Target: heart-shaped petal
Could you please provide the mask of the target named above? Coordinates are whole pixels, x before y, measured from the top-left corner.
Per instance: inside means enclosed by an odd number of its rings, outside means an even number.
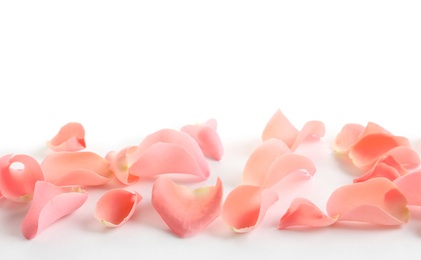
[[[72,122],[63,126],[59,131],[56,136],[54,136],[51,140],[46,143],[47,146],[54,151],[78,151],[83,149],[86,147],[85,138],[85,131],[82,124],[76,122]]]

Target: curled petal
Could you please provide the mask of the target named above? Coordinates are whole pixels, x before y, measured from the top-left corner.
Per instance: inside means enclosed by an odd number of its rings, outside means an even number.
[[[47,156],[41,164],[41,167],[44,172],[46,181],[48,181],[54,184],[63,186],[70,185],[95,186],[104,184],[110,180],[112,176],[112,172],[109,167],[109,163],[103,157],[91,152],[57,152]]]
[[[110,164],[110,168],[113,172],[116,178],[122,183],[126,185],[130,185],[135,183],[139,180],[139,176],[134,175],[129,171],[131,164],[128,159],[132,153],[136,152],[137,146],[131,146],[125,148],[118,152],[110,152],[106,155],[106,159]]]
[[[223,196],[223,192],[222,181],[218,178],[215,186],[209,186],[200,188],[192,191],[188,187],[184,186],[178,185],[166,176],[162,176],[154,182],[152,193],[152,204],[172,232],[181,237],[192,235],[204,229],[220,215]]]
[[[44,180],[44,176],[40,166],[38,162],[32,157],[27,155],[19,154],[21,155],[7,155],[0,158],[0,190],[4,197],[11,200],[19,202],[25,202],[32,199],[36,182],[40,180]],[[15,163],[20,165],[21,168],[12,168]]]
[[[346,124],[341,130],[339,134],[336,137],[334,143],[334,150],[339,153],[342,154],[346,154],[358,139],[361,134],[364,130],[365,126],[358,124]]]
[[[33,200],[28,212],[22,223],[21,230],[25,238],[30,239],[34,238],[35,236],[57,220],[73,212],[84,204],[87,199],[87,193],[79,188],[75,187],[59,187],[44,181],[38,181],[35,186],[35,188]]]
[[[270,189],[262,189],[261,187],[250,185],[240,185],[231,191],[228,195],[223,205],[221,217],[225,224],[231,228],[236,232],[243,233],[251,231],[260,224],[270,206],[274,204],[278,199],[277,193]]]
[[[411,173],[400,177],[394,180],[394,182],[398,188],[405,196],[408,202],[408,205],[419,206],[421,206],[421,171],[417,169],[417,171]]]
[[[278,109],[271,118],[268,122],[263,131],[262,136],[262,140],[265,141],[269,139],[274,138],[282,140],[288,147],[292,147],[299,133],[299,132],[291,123],[283,113]]]
[[[292,202],[287,212],[283,215],[279,222],[278,229],[285,229],[291,227],[322,227],[329,226],[336,222],[337,218],[336,217],[332,218],[324,213],[314,204],[308,200],[304,198],[295,198]]]
[[[294,151],[301,143],[309,138],[314,138],[318,139],[324,136],[325,134],[325,128],[324,124],[320,121],[309,121],[304,125],[302,129],[298,134],[294,142],[291,147],[291,150]]]
[[[394,158],[396,161],[398,163],[407,170],[415,168],[419,166],[420,164],[420,158],[418,153],[410,147],[408,146],[398,146],[388,151],[387,154]]]
[[[59,131],[56,136],[54,136],[51,140],[46,143],[48,147],[54,151],[78,151],[83,149],[86,147],[85,138],[85,131],[83,127],[80,123],[72,122],[63,126]]]
[[[397,162],[393,156],[389,155],[385,155],[380,158],[376,164],[363,175],[359,177],[354,179],[354,182],[362,182],[372,178],[383,177],[388,179],[392,181],[400,176],[401,176],[407,173],[407,171],[402,165]]]
[[[142,199],[141,195],[135,191],[130,191],[122,189],[115,189],[107,192],[97,201],[95,213],[95,218],[101,222],[106,226],[111,227],[116,227],[120,226],[129,220],[134,213],[137,205]]]
[[[223,148],[221,140],[217,132],[216,133],[216,128],[217,124],[215,119],[211,119],[203,124],[191,125],[187,125],[181,128],[181,131],[186,133],[193,137],[199,145],[202,150],[204,155],[215,160],[219,161],[223,154]]]
[[[407,201],[405,197],[399,190],[395,184],[386,178],[374,178],[364,182],[343,186],[334,191],[328,201],[327,206],[327,211],[330,216],[339,216],[338,220],[354,221],[382,225],[400,225],[407,222],[409,218],[409,211],[407,207]]]

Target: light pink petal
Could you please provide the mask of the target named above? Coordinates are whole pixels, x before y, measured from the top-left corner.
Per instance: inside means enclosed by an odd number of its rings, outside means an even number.
[[[353,146],[358,139],[361,134],[364,130],[365,126],[358,124],[346,124],[341,130],[339,134],[336,137],[334,143],[334,150],[339,153],[344,154],[348,153],[349,149]]]
[[[390,155],[383,155],[378,161],[375,165],[364,174],[363,175],[359,177],[354,179],[354,182],[362,182],[372,178],[384,177],[392,181],[402,175],[406,174],[408,172],[407,171],[400,163],[396,161],[394,157]]]
[[[85,138],[85,131],[83,127],[80,123],[72,122],[63,126],[59,131],[56,136],[46,143],[49,148],[55,151],[78,151],[83,149],[86,147]]]
[[[283,113],[278,109],[271,118],[268,122],[263,131],[262,136],[262,140],[265,141],[269,139],[274,138],[279,139],[286,143],[288,147],[292,147],[299,133],[299,132],[291,123]]]
[[[223,205],[221,217],[225,224],[231,228],[236,232],[243,233],[251,231],[260,224],[270,206],[274,204],[278,199],[277,193],[271,190],[265,190],[260,187],[251,185],[240,185],[231,191],[228,195]]]
[[[417,168],[420,164],[420,158],[418,153],[410,147],[408,146],[398,146],[388,151],[387,154],[394,158],[396,161],[398,163],[403,167],[408,170],[408,169],[412,169]]]
[[[10,200],[21,202],[25,202],[31,200],[33,195],[36,181],[44,180],[44,175],[38,162],[31,156],[21,154],[19,155],[7,155],[0,158],[0,190],[4,197]],[[16,168],[12,167],[17,164],[21,164]]]
[[[399,190],[395,184],[386,178],[374,178],[364,182],[343,186],[334,191],[328,201],[327,206],[328,215],[333,216],[339,216],[337,221],[350,221],[363,222],[380,225],[400,225],[406,223],[409,218],[409,211],[407,207],[407,201],[405,197]]]
[[[56,152],[47,156],[41,164],[41,167],[44,173],[46,180],[54,184],[63,186],[70,185],[95,186],[104,184],[112,178],[113,174],[109,167],[109,163],[103,157],[91,152]]]
[[[320,121],[309,121],[304,125],[302,129],[298,134],[294,142],[291,147],[292,152],[293,151],[304,141],[310,138],[319,139],[325,135],[325,128],[324,124]]]
[[[394,180],[394,182],[398,188],[405,196],[408,202],[408,205],[421,206],[421,170],[416,171],[400,177]]]
[[[137,146],[131,146],[125,148],[118,152],[110,152],[106,155],[106,159],[110,164],[110,168],[114,173],[115,177],[122,183],[126,185],[131,185],[135,183],[139,180],[139,176],[133,175],[129,170],[131,165],[128,159],[132,153],[136,152]]]
[[[76,187],[59,187],[44,181],[38,181],[35,186],[34,198],[29,210],[22,223],[21,230],[25,238],[30,239],[34,238],[35,236],[57,220],[73,212],[82,206],[87,199],[88,196],[86,192]]]
[[[304,198],[295,198],[292,202],[288,210],[282,217],[279,222],[278,229],[284,229],[292,227],[322,227],[329,226],[336,222],[337,219],[329,216],[322,212],[315,204]]]
[[[186,133],[193,137],[199,145],[203,152],[205,156],[218,161],[220,160],[223,154],[223,148],[221,140],[216,130],[216,119],[209,119],[206,123],[202,124],[192,125],[187,125],[181,128],[181,131]]]
[[[202,151],[196,141],[189,135],[180,131],[169,129],[162,129],[146,137],[138,147],[137,151],[130,155],[128,160],[133,161],[130,157],[134,157],[136,160],[130,168],[131,173],[138,176],[149,176],[164,173],[185,173],[198,176],[203,179],[207,179],[209,177],[210,171],[209,165]],[[153,164],[158,164],[158,160],[160,163],[167,161],[166,166],[153,166]],[[154,171],[150,172],[142,168],[146,165]],[[156,172],[156,170],[166,170],[163,172]],[[187,172],[193,170],[195,172]],[[177,161],[181,159],[183,161]],[[171,169],[173,166],[174,170]]]
[[[152,204],[172,232],[181,237],[190,236],[204,229],[220,215],[223,196],[223,192],[222,181],[218,178],[215,186],[209,186],[200,188],[192,191],[188,187],[184,186],[178,185],[166,176],[164,176],[157,179],[154,183],[152,193]]]
[[[243,172],[242,179],[242,183],[252,185],[258,186],[262,186],[272,164],[278,157],[286,153],[290,153],[291,151],[286,144],[282,141],[278,139],[273,138],[265,141],[258,146],[252,153],[249,157],[245,165]]]
[[[142,199],[141,195],[135,191],[130,191],[122,189],[115,189],[107,192],[97,201],[95,213],[95,218],[101,222],[106,226],[111,227],[116,227],[120,226],[129,220],[134,213],[137,205]]]

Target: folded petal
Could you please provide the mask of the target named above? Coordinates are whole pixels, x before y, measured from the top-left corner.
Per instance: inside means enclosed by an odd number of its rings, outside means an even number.
[[[17,155],[7,155],[0,158],[0,190],[4,197],[10,200],[21,202],[25,202],[32,199],[36,182],[40,180],[44,180],[44,175],[38,162],[33,157],[26,155],[21,154]],[[18,168],[12,167],[17,164]]]
[[[115,189],[109,191],[102,195],[100,199],[97,201],[95,213],[95,218],[101,222],[106,226],[111,227],[116,227],[120,226],[129,220],[134,213],[137,205],[142,199],[141,195],[135,191],[130,191],[122,189]]]
[[[125,148],[118,152],[110,152],[107,154],[105,159],[110,163],[110,168],[113,172],[116,178],[122,183],[126,185],[131,185],[135,183],[139,180],[139,176],[134,175],[129,171],[131,164],[129,160],[130,155],[137,150],[137,146],[130,146]]]
[[[282,217],[279,222],[278,229],[284,229],[292,227],[322,227],[329,226],[336,222],[337,218],[336,217],[332,218],[321,211],[315,204],[308,200],[304,198],[295,198],[292,202],[288,210]]]
[[[265,141],[269,139],[274,138],[282,140],[288,147],[292,147],[299,133],[299,132],[291,123],[283,113],[278,109],[271,118],[266,125],[263,131],[262,136],[262,140]]]
[[[308,121],[299,132],[291,147],[292,152],[293,151],[304,141],[310,138],[313,138],[318,139],[324,136],[325,134],[325,128],[324,124],[320,121]]]
[[[85,138],[85,131],[83,127],[80,123],[72,122],[63,126],[59,131],[56,136],[54,136],[51,140],[46,143],[49,148],[55,151],[78,151],[83,149],[86,147]]]
[[[359,177],[354,179],[354,182],[362,182],[372,178],[384,177],[392,181],[400,176],[407,174],[407,170],[398,162],[396,160],[393,156],[389,155],[383,155],[377,162],[373,167],[369,169],[366,173]]]
[[[44,181],[38,181],[35,186],[35,188],[33,200],[28,212],[22,223],[21,230],[25,238],[30,239],[34,238],[35,236],[57,220],[73,212],[84,204],[87,199],[87,193],[79,188],[75,187],[59,187]]]
[[[113,175],[108,162],[103,157],[91,152],[58,152],[48,155],[41,164],[41,167],[44,173],[46,181],[48,181],[54,184],[63,186],[70,185],[92,186],[96,186],[104,184],[110,180]]]
[[[188,187],[184,186],[178,185],[166,176],[162,176],[155,181],[152,190],[152,205],[173,233],[181,237],[192,235],[204,229],[220,215],[223,196],[223,192],[222,181],[218,178],[215,186],[209,186],[200,188],[192,191]]]
[[[409,218],[409,211],[407,207],[407,201],[405,197],[399,190],[395,184],[386,178],[374,178],[364,182],[343,186],[334,191],[328,201],[327,206],[328,215],[333,216],[339,216],[337,221],[351,221],[364,222],[372,224],[385,225],[400,225],[407,222]]]
[[[387,154],[394,158],[396,161],[398,163],[407,170],[417,168],[420,164],[420,158],[418,153],[410,147],[408,146],[398,146],[388,151]]]
[[[421,170],[416,171],[400,177],[394,180],[394,182],[398,188],[404,195],[408,201],[408,205],[417,206],[421,206]]]
[[[270,206],[274,204],[278,199],[277,193],[272,190],[262,189],[261,187],[250,185],[240,185],[231,191],[228,195],[223,205],[221,217],[225,224],[231,228],[236,232],[243,233],[251,231],[260,224]]]

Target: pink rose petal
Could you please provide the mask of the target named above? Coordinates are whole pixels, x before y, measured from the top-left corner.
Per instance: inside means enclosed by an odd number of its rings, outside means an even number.
[[[394,180],[394,182],[398,188],[404,195],[408,201],[408,205],[419,206],[421,206],[421,170],[416,171],[400,177]]]
[[[63,126],[59,131],[56,136],[46,143],[49,148],[55,151],[78,151],[83,149],[86,147],[85,138],[85,131],[83,127],[80,123],[72,122]]]
[[[364,182],[343,186],[334,191],[328,201],[327,206],[328,215],[333,216],[339,216],[338,221],[349,221],[366,222],[371,224],[386,225],[400,225],[407,222],[409,218],[409,211],[407,207],[407,201],[405,197],[399,190],[395,184],[386,178],[374,178]]]
[[[21,202],[25,202],[32,199],[36,182],[40,180],[44,180],[44,176],[40,166],[38,162],[34,158],[30,156],[20,154],[22,155],[7,155],[0,158],[0,190],[4,197],[10,200]],[[13,169],[13,164],[19,163],[22,168]]]
[[[137,205],[142,199],[141,195],[135,191],[130,191],[122,189],[115,189],[107,192],[97,201],[95,213],[95,218],[101,222],[106,226],[111,227],[116,227],[120,226],[129,220],[134,213]]]
[[[110,168],[113,172],[116,178],[122,183],[126,185],[131,185],[135,183],[139,180],[139,176],[133,175],[129,170],[132,164],[129,160],[129,158],[134,159],[130,155],[134,153],[137,149],[137,146],[131,146],[125,148],[118,152],[110,152],[106,155],[106,159],[110,164]]]
[[[309,121],[304,125],[302,129],[298,134],[294,142],[291,147],[291,150],[294,151],[301,143],[310,138],[317,139],[319,139],[325,135],[325,128],[324,124],[320,121]]]
[[[79,188],[75,187],[59,187],[44,181],[38,181],[35,186],[35,188],[33,200],[29,210],[22,223],[21,230],[25,238],[30,239],[34,238],[38,234],[50,225],[59,219],[73,212],[82,206],[87,199],[87,193]]]
[[[178,185],[166,176],[162,176],[154,182],[152,193],[152,204],[172,232],[181,237],[190,236],[204,229],[220,215],[223,196],[223,192],[222,181],[218,178],[215,186],[209,186],[200,188],[192,191],[188,187],[184,186]]]
[[[407,171],[400,163],[396,161],[394,157],[390,155],[384,155],[378,160],[376,164],[363,175],[359,177],[354,179],[354,182],[362,182],[372,178],[383,177],[388,179],[392,181],[400,176],[401,176],[407,173]]]
[[[314,204],[308,200],[304,198],[295,198],[292,202],[288,210],[282,217],[279,222],[278,229],[284,229],[292,227],[322,227],[329,226],[335,223],[337,219],[336,217],[332,218],[324,213]]]

